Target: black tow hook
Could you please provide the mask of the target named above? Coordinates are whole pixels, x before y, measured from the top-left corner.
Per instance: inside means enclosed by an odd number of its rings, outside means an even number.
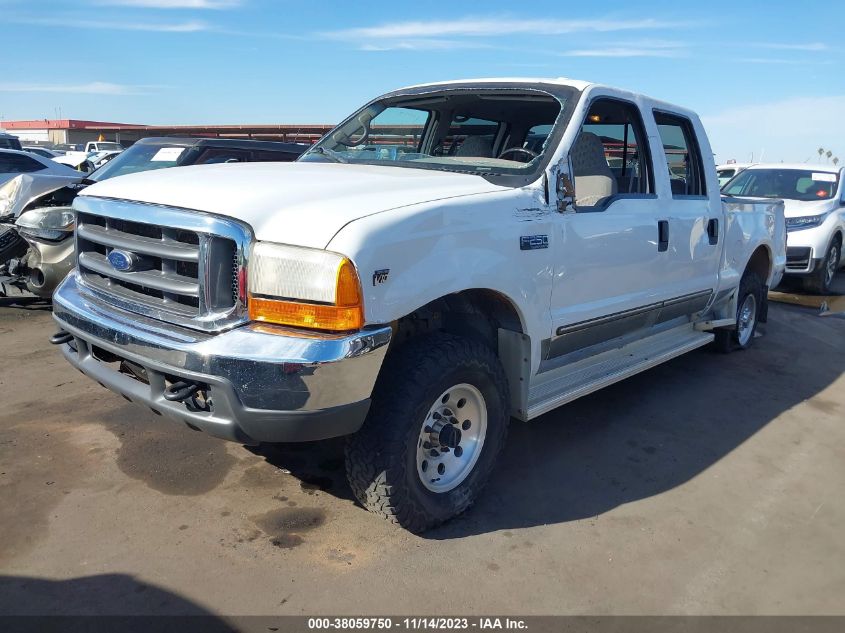
[[[163,396],[167,401],[182,402],[194,396],[194,394],[202,387],[197,383],[190,383],[186,381],[179,381],[170,385],[170,387],[164,392]]]
[[[60,330],[56,333],[50,337],[50,343],[55,345],[59,345],[67,343],[73,340],[73,335],[65,330]]]

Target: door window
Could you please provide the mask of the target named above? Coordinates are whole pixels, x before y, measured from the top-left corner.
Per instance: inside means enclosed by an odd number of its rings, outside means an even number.
[[[36,160],[24,155],[4,152],[0,154],[0,173],[30,173],[46,169],[46,166]]]
[[[570,154],[577,209],[606,207],[616,195],[622,194],[627,197],[650,195],[653,191],[652,169],[644,130],[638,108],[634,104],[614,99],[600,99],[593,102]]]
[[[683,117],[655,111],[655,118],[666,157],[668,173],[673,197],[684,196],[706,196],[706,189],[702,157],[694,131],[690,120]]]
[[[355,157],[365,159],[376,159],[399,160],[405,158],[413,158],[418,154],[424,132],[430,117],[430,112],[420,109],[401,107],[388,107],[373,118],[370,124],[370,132],[364,143],[355,147],[360,153]]]
[[[194,164],[214,164],[223,163],[246,162],[249,160],[249,152],[245,150],[226,148],[208,148],[201,153]]]
[[[299,155],[291,152],[268,150],[258,150],[253,152],[252,153],[251,160],[255,162],[293,162]]]

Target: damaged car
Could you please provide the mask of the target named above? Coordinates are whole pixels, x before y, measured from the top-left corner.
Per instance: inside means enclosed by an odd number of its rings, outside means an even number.
[[[180,166],[217,163],[254,162],[292,162],[310,146],[296,143],[240,139],[153,137],[140,140],[127,150],[117,153],[91,173],[85,174],[47,159],[32,157],[54,165],[62,174],[61,178],[50,176],[44,170],[18,174],[0,187],[0,297],[12,295],[32,295],[49,299],[57,286],[74,266],[74,240],[75,216],[69,205],[81,190],[92,184],[126,174]]]

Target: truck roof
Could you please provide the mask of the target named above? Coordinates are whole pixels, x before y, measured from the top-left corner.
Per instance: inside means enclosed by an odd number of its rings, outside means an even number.
[[[634,100],[638,97],[647,99],[652,105],[668,111],[680,113],[692,117],[697,117],[697,113],[688,108],[654,98],[643,94],[630,91],[626,89],[593,82],[563,77],[530,78],[524,77],[500,77],[498,78],[482,78],[458,80],[451,80],[413,85],[391,91],[386,94],[393,96],[404,91],[416,90],[421,88],[454,87],[462,85],[475,86],[486,84],[510,84],[521,87],[542,89],[542,87],[551,85],[572,88],[580,92],[593,87],[611,90]]]
[[[457,80],[451,80],[419,84],[405,87],[401,90],[444,85],[491,83],[499,84],[504,83],[524,84],[528,86],[532,84],[552,84],[571,87],[579,90],[583,90],[589,86],[598,84],[591,82],[562,77],[552,78],[501,77],[503,78],[484,78]]]

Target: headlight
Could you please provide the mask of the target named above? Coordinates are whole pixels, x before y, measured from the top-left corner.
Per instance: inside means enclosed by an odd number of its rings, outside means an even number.
[[[364,323],[362,294],[359,278],[351,261],[343,256],[332,252],[263,242],[258,242],[253,247],[248,268],[249,315],[251,320],[284,325],[334,331],[347,331],[361,328]]]
[[[818,215],[814,216],[806,216],[786,218],[786,224],[787,230],[791,231],[812,228],[820,225],[824,219],[826,215]]]
[[[75,229],[75,212],[69,207],[47,207],[45,208],[35,209],[22,213],[15,223],[22,235],[49,240],[60,240]]]

